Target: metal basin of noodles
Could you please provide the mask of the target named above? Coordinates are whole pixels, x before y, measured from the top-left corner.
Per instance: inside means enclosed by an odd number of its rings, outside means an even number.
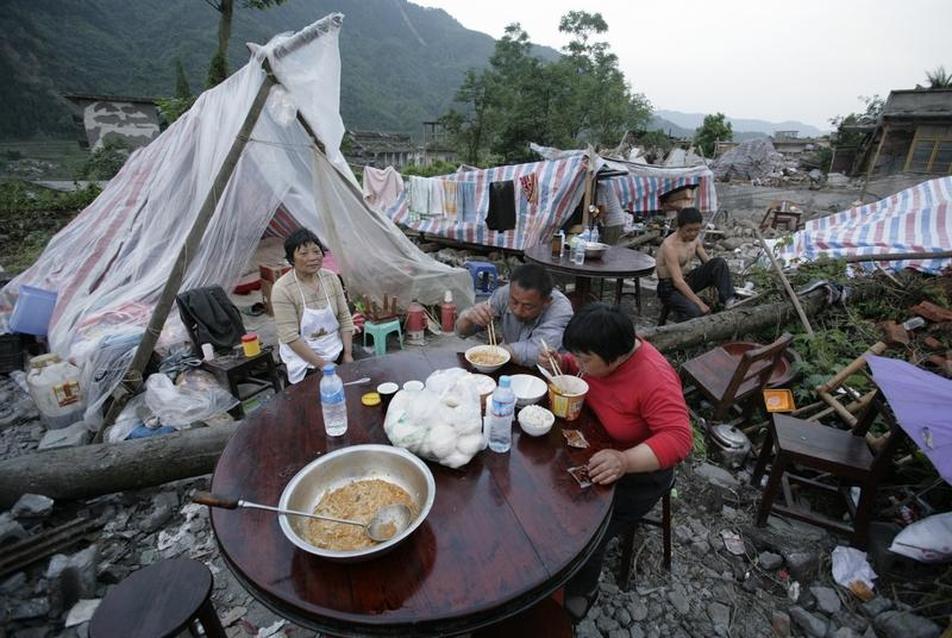
[[[366,479],[380,479],[391,482],[405,490],[413,499],[417,513],[405,530],[388,540],[370,547],[345,551],[320,548],[307,541],[303,533],[308,519],[295,516],[279,515],[279,524],[287,539],[302,550],[329,560],[341,562],[355,562],[369,559],[387,552],[410,536],[426,518],[432,506],[435,495],[435,482],[431,471],[419,458],[403,449],[385,445],[368,444],[348,447],[323,455],[300,470],[289,482],[282,493],[279,508],[312,512],[326,493],[342,487],[354,481]]]

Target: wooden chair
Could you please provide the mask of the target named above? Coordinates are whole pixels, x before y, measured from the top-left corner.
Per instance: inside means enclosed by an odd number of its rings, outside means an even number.
[[[902,438],[902,432],[886,405],[878,391],[852,431],[838,429],[776,413],[771,423],[751,480],[755,486],[759,485],[772,451],[776,450],[769,478],[758,510],[757,525],[764,526],[771,512],[815,524],[851,537],[852,545],[865,549],[877,489]],[[792,482],[827,491],[838,492],[845,497],[847,509],[852,519],[852,525],[834,520],[798,505],[790,486]],[[878,414],[890,425],[890,431],[876,452],[872,452],[864,437]],[[836,486],[789,472],[795,466],[828,474],[840,480]],[[849,488],[855,485],[861,488],[859,503],[854,503]],[[780,506],[774,502],[782,488],[786,502]]]
[[[663,554],[663,564],[666,570],[670,572],[672,560],[671,511],[671,492],[674,486],[674,481],[661,499],[662,507],[662,515],[660,519],[645,517],[641,519],[640,523],[661,528],[662,532]],[[626,589],[630,580],[635,540],[635,532],[637,525],[633,525],[632,527],[623,532],[620,539],[622,551],[621,565],[618,583],[620,588]]]
[[[687,384],[694,386],[707,397],[714,407],[713,419],[719,421],[724,420],[733,406],[756,396],[761,396],[762,391],[767,384],[774,368],[782,357],[793,338],[789,333],[785,333],[771,344],[745,352],[740,359],[720,347],[714,349],[685,363],[681,370]],[[745,411],[745,417],[752,407],[752,402],[748,401]]]

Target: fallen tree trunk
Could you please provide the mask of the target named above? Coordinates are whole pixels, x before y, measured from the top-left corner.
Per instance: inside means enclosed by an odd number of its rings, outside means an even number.
[[[8,508],[24,493],[42,494],[54,499],[81,499],[126,490],[160,485],[172,481],[211,473],[227,442],[242,423],[238,422],[184,431],[156,437],[110,444],[105,443],[43,451],[24,455],[0,462],[0,507]]]
[[[707,343],[714,344],[742,336],[769,326],[781,326],[798,316],[795,309],[789,299],[772,303],[750,307],[742,307],[700,317],[680,323],[640,330],[639,335],[663,352],[692,347]],[[807,316],[812,316],[826,305],[826,290],[818,289],[800,298],[803,309]]]

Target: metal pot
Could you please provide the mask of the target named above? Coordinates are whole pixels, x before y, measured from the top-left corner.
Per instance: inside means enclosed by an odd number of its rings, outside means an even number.
[[[405,530],[389,540],[367,548],[346,551],[330,550],[314,546],[305,539],[303,532],[305,520],[299,517],[282,515],[278,516],[281,529],[290,542],[306,552],[337,562],[358,562],[378,556],[388,551],[410,536],[425,519],[433,505],[436,490],[433,476],[429,468],[417,457],[404,449],[385,445],[368,444],[347,447],[324,455],[304,467],[292,478],[283,491],[279,503],[279,508],[312,512],[326,493],[357,480],[368,479],[382,479],[397,485],[408,492],[413,499],[418,513]]]
[[[719,451],[722,458],[729,466],[736,467],[742,465],[749,455],[751,450],[751,443],[748,437],[740,430],[733,425],[710,423],[705,421],[705,423],[710,440]]]

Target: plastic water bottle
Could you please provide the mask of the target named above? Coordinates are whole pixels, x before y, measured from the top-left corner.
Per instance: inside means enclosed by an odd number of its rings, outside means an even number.
[[[490,421],[489,434],[489,448],[493,451],[499,453],[509,452],[511,445],[512,423],[514,416],[516,398],[510,387],[510,377],[504,375],[499,378],[499,383],[492,395],[488,417]]]
[[[597,226],[592,228],[590,236],[590,241],[593,243],[598,243],[600,240],[600,235]]]
[[[571,260],[573,264],[580,265],[584,264],[585,256],[586,242],[578,237],[576,237],[571,248]]]
[[[343,435],[346,431],[348,423],[347,418],[346,400],[342,381],[336,373],[336,364],[326,364],[323,368],[323,376],[320,382],[320,393],[323,417],[326,434],[332,437]]]

